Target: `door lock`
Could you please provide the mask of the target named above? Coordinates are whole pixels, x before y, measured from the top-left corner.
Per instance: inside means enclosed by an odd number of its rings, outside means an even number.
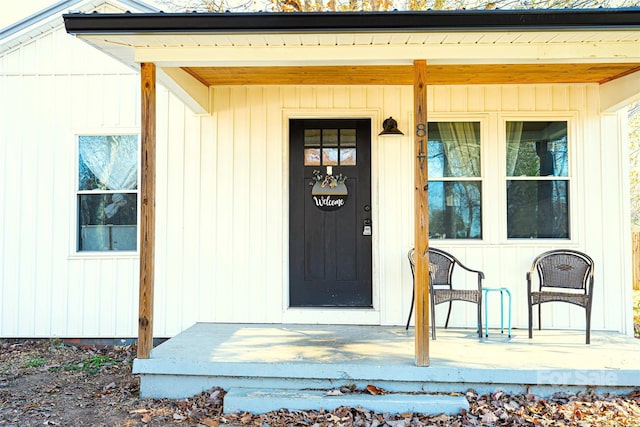
[[[364,219],[363,226],[363,231],[362,235],[365,236],[371,236],[372,234],[372,223],[371,219]]]

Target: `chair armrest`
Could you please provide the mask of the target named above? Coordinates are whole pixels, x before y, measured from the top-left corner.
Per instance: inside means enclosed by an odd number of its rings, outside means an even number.
[[[462,268],[468,272],[472,273],[477,274],[478,278],[477,281],[478,287],[478,291],[481,292],[482,288],[482,281],[485,277],[484,273],[481,271],[473,269],[467,267],[458,260],[456,258],[456,263]]]
[[[485,277],[483,272],[478,270],[472,269],[468,267],[463,264],[458,260],[456,260],[459,266],[465,270],[469,272],[478,274],[482,280],[483,279],[486,278]]]
[[[591,274],[589,275],[588,284],[588,294],[591,298],[593,291],[594,279],[593,274]]]

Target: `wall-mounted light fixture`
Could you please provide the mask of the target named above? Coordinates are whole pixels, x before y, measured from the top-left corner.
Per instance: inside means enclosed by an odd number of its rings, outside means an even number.
[[[398,129],[397,125],[397,121],[390,116],[390,117],[384,120],[382,125],[383,127],[383,131],[379,133],[379,136],[388,135],[404,135],[404,133]]]

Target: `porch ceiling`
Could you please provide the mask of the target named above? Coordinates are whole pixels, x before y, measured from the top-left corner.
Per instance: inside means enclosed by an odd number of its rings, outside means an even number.
[[[207,86],[253,84],[259,85],[292,84],[413,84],[413,60],[426,59],[428,67],[427,82],[431,85],[458,84],[563,83],[604,83],[640,70],[640,28],[613,31],[593,30],[569,31],[451,31],[447,32],[416,30],[405,32],[255,33],[207,34],[195,33],[77,34],[79,38],[125,63],[137,68],[137,63],[152,62],[161,67],[181,68]]]
[[[135,68],[141,63],[154,63],[161,72],[159,80],[177,94],[196,112],[209,113],[208,87],[220,85],[325,85],[413,85],[415,60],[425,60],[427,64],[427,85],[592,83],[601,85],[602,109],[616,108],[640,94],[640,84],[635,76],[640,75],[640,8],[613,9],[502,11],[452,11],[320,13],[176,14],[69,14],[64,17],[67,31],[114,58]]]

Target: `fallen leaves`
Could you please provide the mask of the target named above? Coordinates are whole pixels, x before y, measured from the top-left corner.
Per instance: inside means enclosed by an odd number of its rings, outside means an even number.
[[[374,385],[370,384],[365,387],[365,389],[369,394],[374,395],[384,395],[389,393],[385,390]]]
[[[545,398],[530,394],[510,394],[500,389],[488,394],[480,394],[470,389],[464,395],[469,402],[470,409],[454,415],[406,413],[400,414],[378,413],[362,407],[341,407],[331,411],[305,411],[282,409],[264,414],[253,414],[245,412],[222,414],[225,390],[216,388],[186,399],[139,399],[138,394],[138,378],[131,374],[131,361],[135,355],[135,347],[72,347],[53,342],[40,342],[27,341],[20,343],[3,343],[0,347],[0,365],[3,369],[0,378],[0,425],[107,425],[137,427],[160,426],[220,427],[225,425],[262,427],[273,426],[296,426],[319,427],[331,426],[378,427],[442,426],[461,427],[486,426],[640,426],[640,389],[625,396],[588,392],[577,394],[557,393]],[[377,396],[390,393],[372,383],[360,388],[350,384],[325,392],[335,396],[350,393],[363,393]],[[87,367],[92,369],[69,369],[74,366]],[[44,364],[27,362],[44,359]]]

